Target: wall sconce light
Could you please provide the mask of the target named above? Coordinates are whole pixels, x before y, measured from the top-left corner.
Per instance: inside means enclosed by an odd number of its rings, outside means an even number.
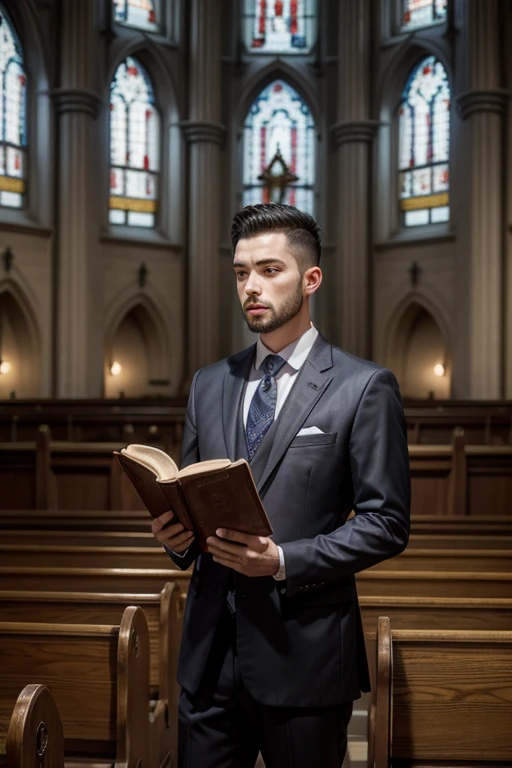
[[[0,361],[0,374],[7,374],[11,372],[12,367],[10,362],[6,361]]]
[[[439,377],[442,377],[445,373],[445,367],[443,364],[439,363],[434,366],[434,374]]]
[[[122,366],[118,361],[114,361],[111,365],[110,370],[111,375],[116,376],[122,373]]]

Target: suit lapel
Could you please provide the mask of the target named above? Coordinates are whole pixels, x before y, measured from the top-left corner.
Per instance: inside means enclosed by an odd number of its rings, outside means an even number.
[[[237,440],[238,418],[241,413],[242,398],[253,360],[255,351],[255,344],[249,348],[235,355],[228,360],[229,370],[224,377],[222,401],[222,417],[227,456],[232,460],[237,460],[236,450]]]
[[[251,465],[251,470],[259,491],[262,492],[266,483],[296,435],[318,401],[325,392],[333,377],[330,370],[333,366],[331,345],[327,343],[323,337],[319,335],[306,361],[298,374],[295,382],[278,417],[270,428],[261,444]]]

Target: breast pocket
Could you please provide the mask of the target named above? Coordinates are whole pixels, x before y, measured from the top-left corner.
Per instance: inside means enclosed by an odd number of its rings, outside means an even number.
[[[312,433],[314,434],[299,435],[294,438],[290,445],[290,448],[319,447],[333,445],[336,441],[337,433]]]

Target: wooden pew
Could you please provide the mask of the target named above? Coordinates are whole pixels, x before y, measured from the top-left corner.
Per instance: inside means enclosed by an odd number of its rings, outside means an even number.
[[[161,550],[162,546],[150,531],[146,532],[77,530],[78,529],[62,530],[41,530],[13,528],[7,530],[1,528],[0,539],[2,544],[9,544],[22,545],[31,544],[69,546],[118,547],[139,547],[146,548],[150,547]]]
[[[512,403],[507,401],[414,400],[405,399],[404,405],[409,443],[440,444],[449,444],[455,427],[464,429],[469,444],[489,445],[508,444],[512,443]]]
[[[2,544],[0,546],[0,562],[5,566],[57,567],[61,568],[76,567],[101,568],[99,567],[159,569],[168,567],[172,561],[162,547],[141,547],[83,546],[55,544]],[[396,557],[384,561],[373,567],[371,571],[380,570],[432,571],[438,569],[442,571],[497,572],[512,572],[512,558],[509,550],[480,550],[406,549],[403,553]]]
[[[408,548],[397,556],[381,562],[370,569],[372,571],[394,571],[398,570],[415,571],[432,571],[438,569],[442,571],[481,572],[497,572],[501,573],[512,572],[512,554],[510,550],[460,549],[424,549]],[[3,560],[2,547],[0,547],[0,559]]]
[[[374,633],[380,616],[388,616],[394,629],[449,629],[472,630],[505,630],[512,631],[512,598],[474,598],[379,596],[359,596],[365,634]]]
[[[177,679],[177,664],[181,640],[182,610],[179,590],[174,583],[167,583],[159,594],[120,594],[24,591],[0,591],[1,621],[15,622],[24,621],[39,623],[94,624],[119,624],[127,607],[135,604],[143,609],[147,619],[149,636],[149,672],[150,698],[168,707],[168,713],[164,714],[163,722],[168,724],[154,744],[159,747],[161,758],[168,754],[177,754],[177,709],[179,694]]]
[[[380,596],[437,597],[486,597],[512,598],[512,573],[483,573],[448,571],[419,571],[377,570],[369,569],[356,575],[357,592],[361,596]]]
[[[66,757],[70,758],[85,757],[90,760],[115,760],[117,765],[137,766],[138,761],[149,766],[149,644],[147,623],[143,610],[133,606],[126,609],[120,625],[92,625],[48,624],[13,622],[0,623],[0,752],[5,752],[7,724],[21,687],[29,681],[36,680],[49,687],[61,716],[64,732]]]
[[[16,443],[0,443],[0,505],[0,509],[23,509],[38,508],[43,510],[55,508],[56,502],[56,491],[55,480],[50,465],[50,436],[49,429],[43,425],[38,430],[35,442],[29,443],[24,442]]]
[[[388,617],[380,617],[378,624],[377,651],[377,678],[369,723],[369,765],[375,768],[387,768],[391,765],[451,766],[456,765],[503,766],[512,764],[512,741],[510,737],[510,723],[512,719],[512,632],[427,630],[391,630]]]
[[[510,551],[512,550],[512,535],[483,535],[477,536],[472,533],[467,534],[462,533],[458,534],[411,534],[408,541],[407,549],[475,549],[498,550],[500,549]]]
[[[409,445],[409,454],[412,498],[411,509],[412,516],[433,513],[440,515],[472,516],[479,515],[481,509],[488,508],[496,514],[510,515],[512,520],[512,511],[508,500],[512,493],[512,445],[503,446],[467,445],[463,430],[455,429],[451,445]]]
[[[64,568],[71,567],[84,567],[99,568],[103,567],[118,568],[126,568],[163,569],[169,566],[172,562],[163,547],[107,547],[79,546],[55,544],[0,544],[0,561],[4,566],[15,565],[47,566]]]
[[[161,550],[161,545],[149,530],[149,522],[147,532],[87,530],[73,528],[66,530],[51,529],[45,530],[12,527],[8,530],[3,528],[0,523],[0,539],[3,544],[14,544],[21,545],[30,544],[70,546],[117,547],[151,547]],[[512,551],[512,535],[487,535],[461,534],[414,534],[410,536],[407,549],[442,550],[456,549],[471,550],[475,549]]]
[[[2,493],[0,497],[0,505],[2,509],[86,509],[127,509],[140,510],[145,508],[112,452],[121,449],[125,443],[105,443],[52,441],[48,427],[40,427],[37,442],[9,443],[0,443],[0,475],[2,479]]]
[[[477,537],[488,535],[512,535],[512,518],[507,515],[497,515],[490,512],[486,505],[475,516],[464,515],[448,515],[444,516],[436,514],[415,515],[411,519],[411,535],[420,534],[436,535],[438,534],[449,535],[456,534],[473,535]]]
[[[178,586],[181,594],[186,594],[192,572],[169,569],[150,570],[146,569],[86,568],[78,567],[66,568],[19,566],[0,566],[0,590],[34,590],[60,592],[88,592],[148,594],[159,593],[167,582],[175,582]]]
[[[186,405],[186,398],[159,398],[82,399],[56,399],[3,401],[0,407],[0,440],[5,441],[33,440],[38,427],[42,422],[48,425],[57,440],[98,442],[124,441],[157,445],[170,452],[175,457],[180,455],[181,444]]]
[[[63,530],[147,533],[151,526],[151,519],[147,510],[85,510],[81,509],[69,510],[14,509],[0,510],[0,530],[23,527],[35,530]]]
[[[8,768],[64,768],[64,741],[62,721],[59,712],[52,695],[46,686],[38,684],[28,684],[21,692],[17,700],[11,717],[6,740],[6,764]]]

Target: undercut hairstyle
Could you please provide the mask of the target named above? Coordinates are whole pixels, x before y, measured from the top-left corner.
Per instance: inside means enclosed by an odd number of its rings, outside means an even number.
[[[240,239],[247,239],[268,233],[285,233],[288,247],[297,261],[301,275],[310,267],[319,265],[321,254],[321,235],[319,226],[311,215],[301,211],[292,206],[275,203],[248,205],[235,215],[232,224],[231,235],[233,255]]]

